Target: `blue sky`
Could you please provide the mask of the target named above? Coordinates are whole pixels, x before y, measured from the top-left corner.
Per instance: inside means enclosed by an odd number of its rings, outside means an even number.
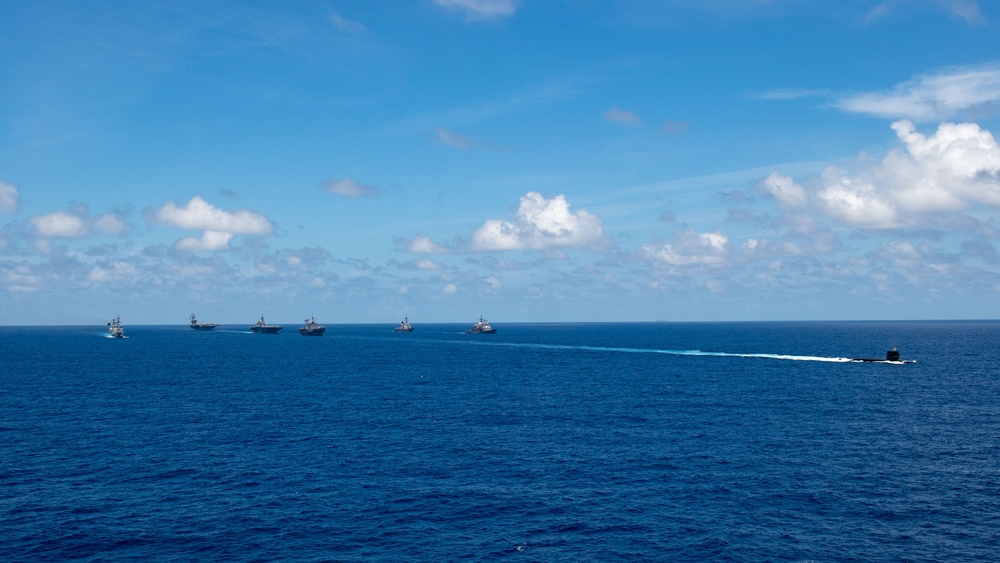
[[[313,314],[322,322],[444,322],[587,321],[1000,318],[1000,6],[976,0],[663,0],[449,0],[253,2],[12,2],[0,8],[0,324],[101,324],[118,313],[126,324],[183,323],[193,311],[204,321],[250,324],[260,316],[289,324]]]

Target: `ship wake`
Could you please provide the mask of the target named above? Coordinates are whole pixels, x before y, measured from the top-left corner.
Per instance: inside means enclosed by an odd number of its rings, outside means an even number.
[[[764,353],[742,353],[705,351],[693,349],[689,350],[658,349],[644,348],[565,345],[545,344],[507,343],[483,343],[489,345],[561,350],[575,350],[609,352],[662,354],[677,356],[691,356],[768,359],[777,360],[837,363],[846,363],[856,361],[851,358],[804,355],[799,355]]]

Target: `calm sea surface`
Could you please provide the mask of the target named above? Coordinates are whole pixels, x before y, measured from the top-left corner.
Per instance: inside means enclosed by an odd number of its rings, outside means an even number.
[[[463,335],[466,325],[419,325],[410,334],[394,333],[391,325],[329,325],[325,337],[302,338],[291,324],[279,335],[252,335],[244,325],[199,333],[184,327],[125,327],[128,339],[105,339],[103,327],[0,328],[0,561],[462,561],[998,561],[1000,549],[1000,322],[839,322],[823,323],[495,324],[496,335]],[[846,363],[836,358],[881,357],[894,345],[914,364]]]

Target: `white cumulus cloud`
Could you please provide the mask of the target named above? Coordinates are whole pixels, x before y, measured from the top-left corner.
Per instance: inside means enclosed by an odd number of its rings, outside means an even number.
[[[156,211],[155,218],[162,223],[184,229],[222,232],[233,234],[270,234],[274,230],[271,222],[264,215],[244,209],[231,212],[217,208],[200,197],[194,196],[183,208],[172,202],[168,202]]]
[[[884,174],[901,206],[907,209],[920,212],[938,209],[957,209],[972,202],[1000,208],[1000,146],[992,135],[974,123],[942,123],[934,135],[927,137],[917,132],[913,124],[907,121],[899,121],[892,125],[907,152],[891,151],[883,163]]]
[[[530,192],[521,198],[517,216],[514,221],[491,219],[473,233],[471,244],[473,250],[487,251],[527,249],[544,250],[558,248],[574,248],[597,249],[606,246],[602,219],[584,210],[573,213],[565,196],[561,194],[549,200],[536,192]]]
[[[1000,208],[1000,146],[992,134],[973,123],[941,123],[935,133],[929,136],[919,133],[911,121],[903,120],[891,124],[902,146],[889,152],[880,162],[860,172],[850,172],[830,166],[813,183],[811,193],[786,176],[774,172],[759,185],[786,208],[811,205],[827,216],[847,226],[863,229],[885,229],[922,227],[977,206]]]
[[[155,219],[164,224],[185,229],[204,231],[201,237],[187,237],[176,241],[175,247],[182,250],[199,251],[216,251],[228,249],[230,241],[235,234],[271,234],[273,230],[272,222],[264,215],[245,209],[226,211],[218,208],[196,195],[183,208],[172,202],[168,202],[155,212]]]
[[[818,192],[817,197],[829,215],[839,221],[855,227],[875,229],[901,227],[896,209],[879,187],[863,178],[853,178],[832,167],[824,170],[823,181],[824,187]]]
[[[773,172],[760,182],[762,189],[775,198],[782,205],[788,207],[799,207],[805,204],[807,200],[807,195],[805,189],[794,182],[792,178],[780,174],[776,172]]]

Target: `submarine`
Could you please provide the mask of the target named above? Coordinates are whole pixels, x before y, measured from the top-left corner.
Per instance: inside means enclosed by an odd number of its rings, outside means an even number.
[[[870,362],[893,363],[915,363],[915,360],[901,360],[900,352],[894,347],[893,349],[886,352],[886,356],[884,359],[878,358],[854,358],[850,361],[859,362]]]

